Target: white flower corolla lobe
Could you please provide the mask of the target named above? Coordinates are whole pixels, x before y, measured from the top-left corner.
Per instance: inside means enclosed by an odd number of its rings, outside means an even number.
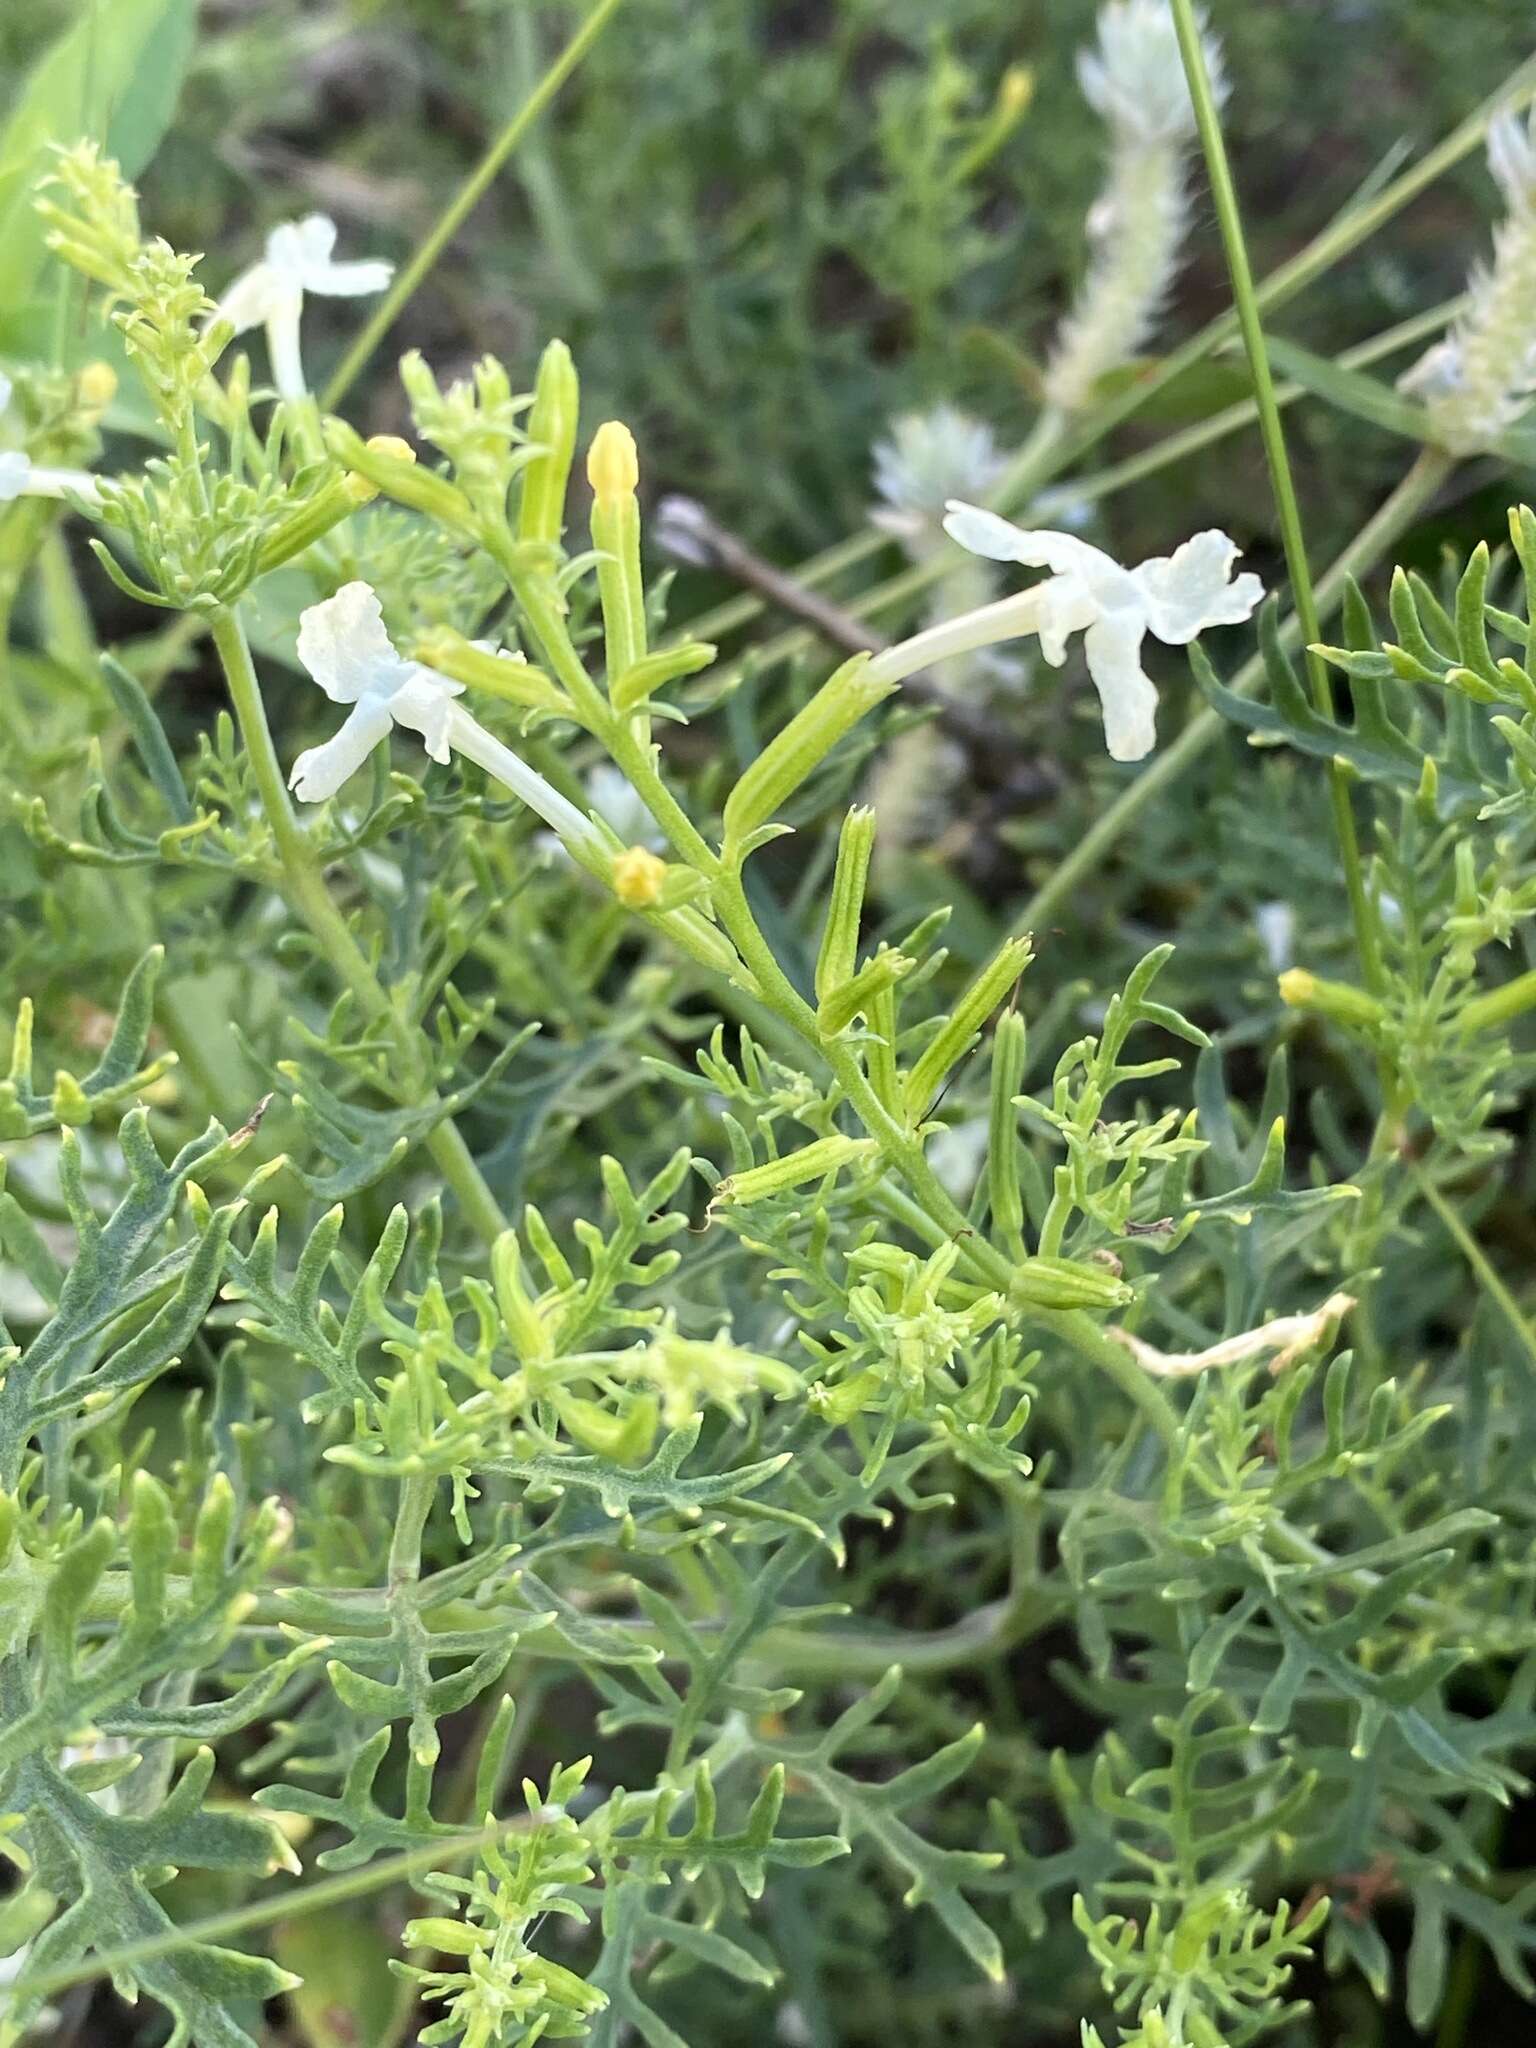
[[[393,265],[382,260],[336,261],[334,254],[338,230],[326,215],[317,214],[279,225],[268,234],[263,258],[236,278],[220,300],[210,321],[226,321],[236,334],[265,326],[274,382],[282,398],[301,399],[307,394],[300,350],[300,322],[305,294],[346,297],[370,295],[386,289],[393,275]]]
[[[1027,634],[1037,635],[1046,661],[1061,666],[1070,636],[1081,631],[1088,668],[1100,698],[1108,752],[1119,761],[1142,759],[1155,745],[1156,689],[1141,667],[1140,651],[1147,633],[1172,646],[1186,645],[1207,627],[1246,621],[1264,594],[1254,574],[1230,575],[1239,548],[1217,529],[1199,533],[1172,553],[1129,569],[1077,536],[1049,530],[1027,531],[983,508],[952,500],[945,521],[946,530],[963,548],[990,559],[1051,570],[1049,578],[1025,591],[923,633],[874,658],[870,668],[896,681],[946,654]]]
[[[352,707],[332,739],[299,755],[289,781],[300,801],[319,802],[333,795],[364,765],[371,750],[398,724],[417,732],[432,759],[445,763],[454,751],[477,762],[549,824],[577,857],[605,858],[604,838],[589,818],[456,702],[464,686],[399,654],[389,636],[376,592],[366,582],[351,582],[302,614],[296,649],[303,666],[331,700]]]

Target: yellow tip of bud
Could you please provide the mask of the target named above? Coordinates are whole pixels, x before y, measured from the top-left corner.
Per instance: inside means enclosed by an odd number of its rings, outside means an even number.
[[[608,421],[597,430],[588,453],[587,472],[589,482],[598,499],[608,499],[635,493],[639,479],[638,453],[633,435],[622,422]]]
[[[414,464],[417,459],[416,452],[410,444],[398,435],[379,434],[370,437],[366,443],[368,449],[382,456],[402,462]]]
[[[88,364],[80,371],[77,382],[77,390],[81,405],[89,410],[98,411],[105,408],[117,394],[119,379],[110,363],[99,361]]]
[[[639,910],[653,907],[659,899],[666,876],[666,863],[651,851],[641,846],[633,846],[613,857],[611,870],[614,890],[619,901],[627,908]]]
[[[352,503],[358,506],[366,505],[378,496],[378,486],[356,472],[347,472],[342,479],[342,490]]]
[[[1278,976],[1278,988],[1282,1001],[1293,1007],[1304,1007],[1314,999],[1317,989],[1317,978],[1310,971],[1300,968],[1290,968]]]
[[[1012,114],[1021,113],[1030,103],[1034,94],[1035,84],[1033,71],[1028,66],[1014,65],[1005,72],[999,86],[998,103],[1003,110]]]

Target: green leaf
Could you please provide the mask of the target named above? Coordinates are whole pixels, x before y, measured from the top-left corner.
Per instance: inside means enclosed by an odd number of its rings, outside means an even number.
[[[1345,413],[1420,444],[1426,439],[1426,419],[1422,408],[1400,397],[1376,379],[1360,371],[1348,369],[1293,342],[1267,334],[1266,343],[1274,368]]]
[[[0,305],[13,308],[31,295],[46,254],[41,226],[32,212],[33,191],[47,169],[51,147],[92,139],[99,141],[129,179],[137,176],[150,160],[172,116],[193,43],[197,0],[88,0],[79,18],[46,52],[25,81],[0,134]]]

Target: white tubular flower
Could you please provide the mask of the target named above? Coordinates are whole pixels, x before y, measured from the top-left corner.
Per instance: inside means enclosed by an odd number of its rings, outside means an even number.
[[[289,783],[302,802],[317,802],[332,796],[363,765],[372,749],[397,723],[420,733],[430,758],[445,763],[455,751],[477,762],[547,822],[576,856],[606,857],[604,841],[594,823],[454,701],[464,686],[401,657],[388,636],[378,598],[369,584],[359,580],[302,613],[297,648],[303,666],[332,700],[353,707],[335,735],[321,746],[305,751],[294,764]]]
[[[1088,405],[1101,378],[1134,358],[1159,317],[1179,264],[1189,214],[1185,168],[1196,128],[1168,0],[1111,0],[1098,14],[1098,50],[1082,52],[1077,69],[1085,97],[1109,128],[1110,160],[1107,181],[1086,220],[1092,255],[1088,272],[1058,335],[1044,378],[1050,405],[1071,413]],[[1219,45],[1207,34],[1203,36],[1207,65],[1218,102],[1225,92]]]
[[[947,502],[986,496],[1006,467],[990,426],[952,405],[943,402],[926,411],[900,415],[873,450],[873,482],[880,501],[871,512],[871,523],[897,540],[912,563],[940,569],[924,610],[931,625],[976,610],[997,596],[998,572],[992,563],[956,551],[945,537],[943,522]],[[913,844],[933,841],[949,823],[967,770],[963,751],[935,725],[927,722],[899,735],[875,757],[861,795],[881,820],[876,859],[883,866]],[[930,683],[953,698],[966,698],[1018,681],[1018,664],[985,647],[938,664],[930,672]]]
[[[211,319],[228,321],[237,334],[263,324],[266,329],[273,379],[282,398],[302,399],[307,392],[300,351],[300,321],[305,293],[345,297],[369,295],[386,289],[393,275],[393,264],[378,260],[338,262],[333,257],[338,228],[329,217],[319,214],[277,226],[267,237],[264,258],[241,274],[226,291]]]
[[[1152,558],[1131,571],[1078,537],[1053,531],[1025,531],[989,511],[956,501],[949,506],[945,530],[962,546],[986,558],[1051,569],[1052,576],[1028,590],[904,641],[872,659],[869,672],[894,682],[949,655],[1028,633],[1038,635],[1045,660],[1060,667],[1069,635],[1082,630],[1088,670],[1100,697],[1108,752],[1118,761],[1143,759],[1155,743],[1156,690],[1140,666],[1140,648],[1147,632],[1171,646],[1188,645],[1205,627],[1246,621],[1264,593],[1258,577],[1248,572],[1230,579],[1238,547],[1220,530],[1203,531],[1180,546],[1171,557]]]
[[[0,450],[0,505],[25,495],[64,498],[73,494],[91,506],[101,502],[98,481],[87,472],[38,466],[21,450]],[[10,379],[0,372],[0,415],[8,409],[13,387]]]
[[[1507,216],[1495,231],[1493,264],[1473,272],[1468,305],[1443,340],[1433,346],[1399,381],[1399,388],[1423,401],[1433,439],[1451,454],[1470,454],[1489,447],[1522,415],[1536,394],[1536,112],[1524,121],[1509,111],[1491,121],[1487,138],[1488,165],[1507,202]]]

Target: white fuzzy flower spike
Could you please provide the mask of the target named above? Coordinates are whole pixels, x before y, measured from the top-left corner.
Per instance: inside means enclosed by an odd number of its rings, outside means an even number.
[[[1536,110],[1524,121],[1508,110],[1490,122],[1487,139],[1488,166],[1505,199],[1508,213],[1495,232],[1493,264],[1473,271],[1466,308],[1445,337],[1399,379],[1399,388],[1422,401],[1435,442],[1452,454],[1471,454],[1490,447],[1526,410],[1536,392]]]
[[[1051,352],[1045,376],[1047,398],[1054,407],[1073,413],[1091,404],[1101,379],[1136,356],[1159,319],[1179,265],[1188,221],[1187,161],[1196,130],[1169,0],[1110,0],[1099,12],[1097,48],[1080,54],[1077,71],[1085,97],[1108,129],[1109,161],[1105,183],[1086,220],[1091,262]],[[1218,102],[1225,91],[1220,49],[1213,35],[1202,32],[1207,66]]]
[[[1264,593],[1258,577],[1247,572],[1231,580],[1237,545],[1218,529],[1202,532],[1180,546],[1171,557],[1152,558],[1130,571],[1076,536],[1052,531],[1025,531],[990,511],[952,500],[945,522],[946,532],[963,547],[986,558],[1051,569],[1054,574],[1028,590],[936,627],[875,656],[868,672],[894,682],[952,654],[1027,634],[1038,635],[1046,661],[1061,665],[1069,635],[1082,630],[1088,669],[1100,697],[1108,752],[1118,761],[1143,759],[1155,743],[1156,690],[1141,668],[1140,647],[1148,631],[1168,645],[1186,645],[1208,626],[1246,621]]]
[[[432,759],[445,763],[454,751],[476,761],[548,823],[575,854],[605,858],[604,840],[592,821],[455,702],[464,687],[432,670],[405,660],[390,641],[376,592],[359,580],[302,613],[297,645],[301,662],[330,699],[353,707],[332,739],[298,756],[289,783],[302,802],[319,802],[335,794],[364,764],[373,747],[398,723],[418,732]]]
[[[393,264],[378,260],[336,262],[333,255],[338,229],[329,217],[318,214],[277,226],[268,236],[263,258],[240,275],[225,293],[212,318],[229,321],[237,334],[263,324],[266,328],[273,378],[280,395],[288,399],[304,398],[307,391],[300,350],[300,321],[305,293],[346,297],[369,295],[386,289],[393,275]]]

